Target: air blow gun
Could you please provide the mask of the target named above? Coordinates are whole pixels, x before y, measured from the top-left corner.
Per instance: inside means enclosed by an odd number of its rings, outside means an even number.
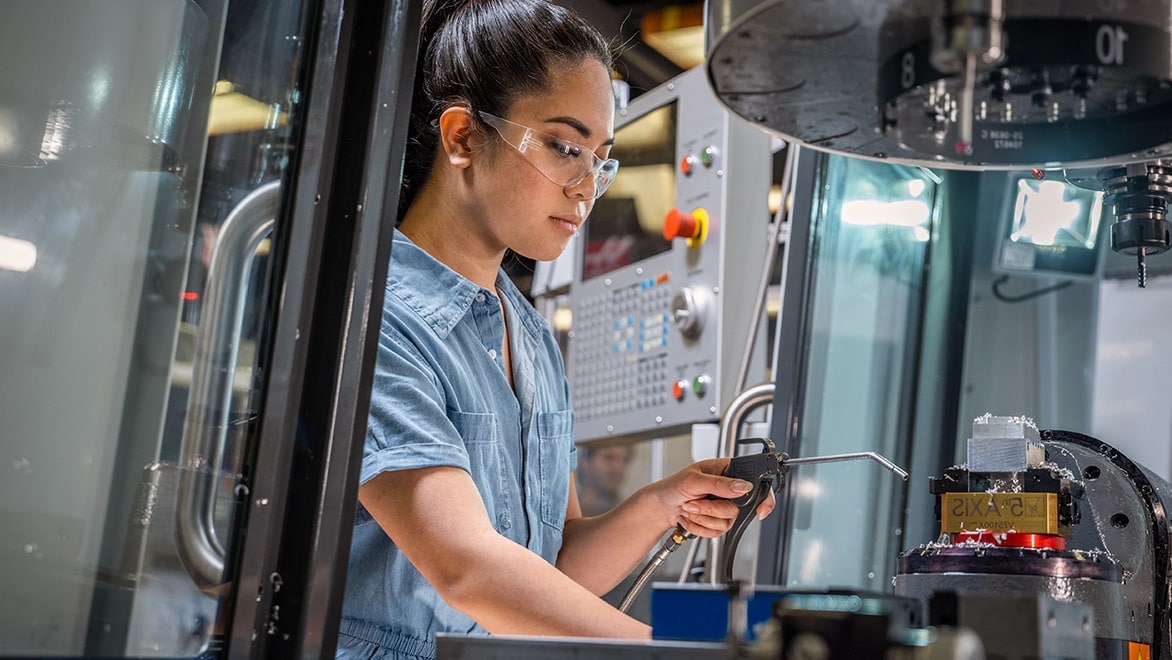
[[[804,464],[835,462],[862,459],[874,460],[906,481],[909,473],[875,452],[862,452],[815,457],[791,458],[786,453],[777,451],[773,442],[767,438],[745,438],[737,441],[738,445],[761,444],[762,452],[731,457],[725,476],[746,481],[754,485],[750,492],[731,500],[738,508],[738,514],[724,538],[724,549],[720,558],[716,583],[732,582],[733,561],[740,541],[749,525],[755,517],[758,506],[772,492],[777,492],[790,466]],[[668,537],[663,546],[648,562],[622,600],[619,609],[625,613],[651,576],[668,555],[694,536],[678,525]]]

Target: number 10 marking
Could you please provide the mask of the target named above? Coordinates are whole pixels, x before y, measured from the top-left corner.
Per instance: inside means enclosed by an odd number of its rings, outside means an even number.
[[[1128,39],[1128,35],[1121,26],[1102,25],[1098,30],[1096,36],[1096,54],[1101,64],[1121,66],[1124,62],[1124,45]]]

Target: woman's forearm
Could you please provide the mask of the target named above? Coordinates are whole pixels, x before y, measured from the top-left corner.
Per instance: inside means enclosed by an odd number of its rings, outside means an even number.
[[[610,591],[641,562],[672,526],[664,516],[663,509],[646,488],[637,492],[614,509],[598,516],[568,520],[563,531],[563,544],[557,560],[557,568],[593,593],[600,595]]]
[[[479,552],[455,579],[435,586],[449,604],[468,615],[493,634],[550,635],[618,638],[650,640],[650,630],[648,626],[620,612],[534,554],[499,536]]]

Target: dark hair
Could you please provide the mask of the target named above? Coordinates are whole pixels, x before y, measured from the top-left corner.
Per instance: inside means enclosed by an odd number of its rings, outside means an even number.
[[[549,89],[553,69],[595,58],[609,70],[614,66],[610,48],[600,33],[573,11],[543,0],[424,0],[418,60],[398,216],[399,221],[428,177],[438,144],[437,120],[444,109],[460,103],[493,114],[503,114],[520,97]]]

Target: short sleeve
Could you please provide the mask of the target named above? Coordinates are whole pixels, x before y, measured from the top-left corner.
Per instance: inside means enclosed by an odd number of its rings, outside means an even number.
[[[468,471],[471,467],[467,450],[448,414],[445,395],[433,367],[411,340],[384,318],[381,331],[371,397],[371,405],[359,483],[365,483],[383,471],[429,467],[452,466]]]

